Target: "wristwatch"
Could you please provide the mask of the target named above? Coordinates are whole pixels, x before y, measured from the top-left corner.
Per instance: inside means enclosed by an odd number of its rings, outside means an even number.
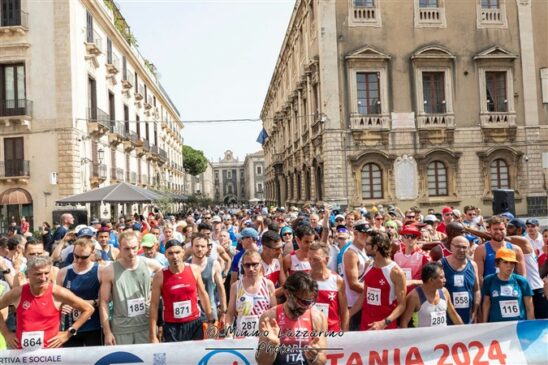
[[[68,328],[68,332],[71,336],[75,336],[77,333],[77,329],[74,328],[74,327],[70,327]]]
[[[392,322],[393,321],[387,318],[384,319],[385,325],[389,326],[387,325],[390,325]]]

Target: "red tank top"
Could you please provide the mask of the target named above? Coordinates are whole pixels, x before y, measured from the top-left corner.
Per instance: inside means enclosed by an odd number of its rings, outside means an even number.
[[[311,270],[310,262],[306,261],[301,261],[297,256],[295,251],[294,251],[290,253],[291,262],[291,266],[289,270],[289,275],[297,271],[302,271],[308,274]]]
[[[281,346],[273,365],[301,365],[307,363],[304,354],[304,348],[308,346],[310,342],[313,329],[311,310],[309,309],[301,316],[295,320],[291,319],[285,314],[282,303],[276,307],[276,320],[280,330],[280,344]]]
[[[317,302],[315,305],[316,309],[322,311],[327,318],[328,328],[329,331],[340,331],[340,323],[341,321],[339,313],[339,304],[337,278],[340,276],[331,272],[329,278],[323,281],[317,281],[318,287],[318,295]]]
[[[52,292],[54,283],[50,283],[45,293],[39,297],[35,296],[31,293],[29,284],[23,285],[19,304],[16,309],[17,326],[16,329],[16,336],[20,343],[19,348],[38,347],[47,348],[47,342],[52,338],[58,334],[60,323],[60,311],[55,305]],[[44,333],[33,333],[37,331]]]
[[[368,330],[371,323],[385,319],[396,308],[397,304],[395,289],[395,285],[390,278],[390,273],[393,267],[398,265],[393,261],[385,267],[379,268],[375,267],[371,264],[366,270],[364,281],[364,301],[362,310],[362,314],[360,326],[360,330]],[[385,328],[389,329],[396,328],[397,321],[394,321]]]
[[[275,258],[270,265],[266,264],[265,262],[261,260],[261,265],[262,263],[264,277],[272,281],[275,287],[279,287],[279,279],[281,267],[279,260]]]
[[[164,321],[170,323],[185,323],[193,321],[200,317],[200,311],[198,305],[198,297],[196,281],[190,264],[185,263],[185,268],[181,273],[173,274],[168,267],[163,269],[163,277],[162,296],[164,303]]]

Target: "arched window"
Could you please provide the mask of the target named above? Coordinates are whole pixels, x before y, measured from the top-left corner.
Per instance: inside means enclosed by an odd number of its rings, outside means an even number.
[[[362,199],[378,199],[383,198],[383,185],[382,172],[378,165],[372,163],[368,163],[363,166],[362,171],[362,176],[361,180],[362,186]]]
[[[232,184],[228,184],[227,187],[227,193],[229,194],[233,194],[233,188]]]
[[[492,161],[490,167],[491,189],[509,189],[510,187],[509,172],[508,165],[505,160],[501,159],[497,159]]]
[[[429,163],[427,168],[428,188],[428,192],[429,196],[448,196],[447,174],[447,170],[445,165],[440,161],[434,161]]]

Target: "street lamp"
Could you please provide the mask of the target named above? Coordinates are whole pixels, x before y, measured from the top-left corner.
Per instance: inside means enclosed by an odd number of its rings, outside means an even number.
[[[98,164],[101,165],[103,161],[104,157],[104,155],[105,151],[101,148],[99,148],[97,152],[98,156]]]

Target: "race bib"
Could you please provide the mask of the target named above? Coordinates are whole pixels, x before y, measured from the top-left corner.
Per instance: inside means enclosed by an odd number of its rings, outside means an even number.
[[[185,300],[187,301],[175,302],[173,304],[173,308],[174,318],[177,319],[181,319],[190,316],[191,312],[191,300]]]
[[[469,296],[468,292],[454,292],[453,295],[453,304],[455,308],[468,308],[470,307]]]
[[[320,311],[324,314],[326,318],[328,318],[329,308],[329,304],[323,303],[316,303],[315,305],[314,303],[314,308],[315,308]]]
[[[81,314],[81,312],[79,310],[73,309],[71,313],[72,319],[73,321],[77,321],[79,318]]]
[[[463,287],[464,285],[464,276],[462,275],[454,275],[454,286],[459,287]]]
[[[431,321],[431,325],[432,327],[437,326],[446,326],[446,312],[444,311],[435,311],[437,312],[432,312],[430,313]]]
[[[513,292],[514,290],[513,286],[509,285],[502,285],[500,288],[500,295],[503,296],[513,296]]]
[[[367,296],[367,304],[371,305],[380,306],[381,304],[381,290],[377,288],[367,287],[366,298]]]
[[[500,301],[499,303],[502,317],[505,318],[510,318],[519,317],[520,315],[520,309],[517,300],[509,300],[505,301]]]
[[[36,349],[44,348],[44,331],[35,331],[31,332],[23,332],[22,334],[21,341],[21,345],[23,349],[31,350]]]
[[[412,278],[412,270],[409,268],[402,268],[405,274],[406,280],[411,280]]]
[[[141,297],[142,298],[130,299],[128,301],[128,317],[135,317],[141,315],[146,314],[146,311],[145,298]]]
[[[249,315],[251,316],[242,316],[240,322],[240,329],[243,333],[244,330],[247,334],[250,334],[255,331],[259,330],[259,316]]]

